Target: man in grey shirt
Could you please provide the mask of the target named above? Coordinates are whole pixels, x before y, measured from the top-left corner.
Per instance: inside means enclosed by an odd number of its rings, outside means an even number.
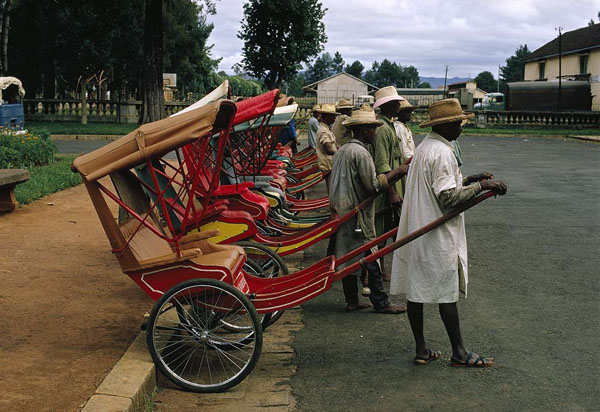
[[[344,124],[352,129],[353,137],[334,154],[331,176],[331,188],[329,192],[330,207],[338,216],[342,216],[352,210],[362,202],[377,193],[387,189],[388,181],[404,174],[408,171],[408,165],[402,165],[384,174],[376,175],[374,162],[367,148],[367,144],[372,144],[375,137],[375,130],[382,122],[377,120],[372,109],[355,111]],[[360,211],[357,215],[340,225],[333,237],[331,247],[338,258],[358,248],[376,237],[374,222],[374,206],[372,202]],[[384,289],[381,271],[377,262],[373,262],[367,265],[368,277],[368,285],[371,291],[369,298],[377,313],[399,314],[406,311],[406,305],[391,305]],[[347,311],[353,311],[366,308],[370,305],[359,302],[357,282],[357,275],[351,274],[342,279]],[[360,255],[339,267],[342,268],[356,262]]]
[[[315,110],[320,108],[320,105],[315,105],[312,109],[312,115],[308,122],[308,131],[307,129],[308,137],[308,143],[311,148],[316,148],[316,135],[319,125],[320,120],[319,119],[319,115]]]

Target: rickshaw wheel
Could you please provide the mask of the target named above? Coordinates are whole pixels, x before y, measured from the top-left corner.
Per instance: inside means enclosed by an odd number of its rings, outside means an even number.
[[[288,275],[290,273],[286,264],[278,254],[268,247],[258,243],[250,241],[242,241],[235,244],[245,249],[247,260],[251,262],[249,265],[260,268],[258,273],[255,268],[253,272],[247,271],[249,274],[260,277],[270,278]],[[264,317],[262,321],[263,330],[277,321],[283,315],[284,311],[276,311]]]
[[[186,390],[196,392],[222,392],[240,383],[253,369],[260,356],[262,345],[262,329],[257,312],[248,298],[232,285],[217,280],[207,279],[193,279],[174,286],[159,299],[151,311],[146,334],[149,351],[158,369],[171,381]],[[244,327],[242,331],[226,329],[227,323]]]

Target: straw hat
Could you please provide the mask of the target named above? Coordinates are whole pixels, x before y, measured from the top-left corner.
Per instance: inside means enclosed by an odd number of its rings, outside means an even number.
[[[342,99],[337,103],[336,108],[337,110],[342,109],[353,109],[354,106],[352,102],[348,99]]]
[[[315,104],[312,108],[311,110],[314,111],[318,111],[316,110],[320,109],[320,105],[319,104]]]
[[[284,94],[280,94],[279,99],[277,103],[277,107],[285,106],[293,104],[295,102],[295,98],[291,96],[288,96]]]
[[[399,96],[395,87],[393,86],[388,86],[380,89],[375,93],[375,102],[372,108],[376,108],[388,102],[396,100],[402,101],[405,100],[403,97]]]
[[[473,113],[464,113],[457,98],[449,98],[434,103],[429,106],[429,115],[430,119],[421,123],[420,122],[420,127],[427,127],[447,123],[466,120],[474,117]]]
[[[358,110],[353,111],[350,118],[342,122],[342,125],[352,127],[363,125],[368,125],[379,126],[384,123],[376,118],[374,110],[369,107],[367,109],[363,106]]]
[[[407,100],[402,100],[400,103],[400,111],[414,110],[416,108]]]
[[[336,110],[335,105],[331,104],[322,104],[320,108],[315,109],[313,110],[319,113],[335,115],[339,115],[341,113],[336,112]]]

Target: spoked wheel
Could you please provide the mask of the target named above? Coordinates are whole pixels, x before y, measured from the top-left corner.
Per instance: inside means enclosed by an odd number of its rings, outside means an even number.
[[[235,244],[245,249],[248,265],[243,268],[248,273],[255,276],[270,278],[288,275],[289,271],[288,267],[278,254],[271,249],[261,244],[255,242],[246,241]],[[263,318],[262,325],[264,329],[278,320],[282,316],[284,311],[277,311],[270,314],[270,317],[267,322],[267,317]]]
[[[147,335],[147,344],[151,355],[158,369],[170,380],[186,390],[197,392],[221,392],[238,384],[251,372],[260,356],[262,345],[262,329],[256,310],[248,298],[232,285],[212,279],[193,279],[174,286],[160,298],[153,308],[148,322]],[[239,329],[228,327],[235,324]]]

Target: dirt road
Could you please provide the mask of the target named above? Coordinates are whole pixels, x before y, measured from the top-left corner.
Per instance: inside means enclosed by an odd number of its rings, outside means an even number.
[[[110,251],[110,247],[84,187],[80,185],[48,197],[9,214],[0,215],[0,311],[2,315],[0,341],[0,411],[76,411],[89,397],[125,351],[137,334],[145,312],[150,309],[153,302],[123,273]]]

